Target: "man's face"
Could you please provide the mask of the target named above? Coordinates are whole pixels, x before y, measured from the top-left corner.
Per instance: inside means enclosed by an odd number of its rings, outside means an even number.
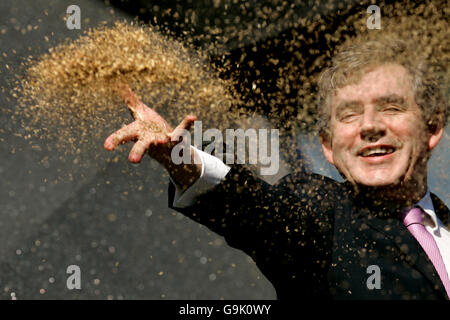
[[[331,140],[322,140],[323,150],[328,161],[336,167],[352,183],[378,187],[398,184],[420,173],[426,174],[426,152],[436,146],[442,135],[442,129],[437,133],[430,134],[425,125],[420,107],[415,102],[411,79],[406,69],[400,65],[392,64],[385,64],[368,70],[358,83],[345,86],[337,90],[336,94],[331,99]]]

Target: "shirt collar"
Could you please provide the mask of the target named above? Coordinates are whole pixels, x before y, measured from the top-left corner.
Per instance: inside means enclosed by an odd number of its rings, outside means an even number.
[[[429,189],[427,189],[427,191],[425,195],[417,204],[417,206],[420,206],[423,210],[430,218],[434,223],[434,227],[431,230],[436,231],[442,224],[435,212],[435,211],[431,198]]]

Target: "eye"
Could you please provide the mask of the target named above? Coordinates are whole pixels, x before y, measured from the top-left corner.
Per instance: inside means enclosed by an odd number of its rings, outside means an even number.
[[[388,112],[392,112],[397,113],[395,112],[400,112],[404,109],[403,108],[397,105],[388,105],[383,108],[383,111]]]
[[[339,120],[344,122],[348,122],[355,118],[358,114],[356,112],[352,111],[348,111],[343,113],[339,116]]]

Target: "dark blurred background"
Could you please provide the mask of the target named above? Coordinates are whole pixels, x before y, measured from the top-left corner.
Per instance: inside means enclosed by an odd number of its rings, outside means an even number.
[[[321,53],[332,50],[337,39],[331,41],[325,36],[350,15],[360,12],[365,13],[367,3],[357,4],[352,1],[339,1],[323,3],[308,2],[220,0],[150,1],[139,0],[113,1],[79,0],[75,2],[62,0],[2,0],[0,4],[0,270],[0,297],[7,299],[275,299],[275,290],[245,254],[228,246],[220,236],[167,208],[167,177],[157,163],[148,158],[136,167],[127,162],[127,146],[112,155],[103,150],[103,141],[93,141],[102,157],[90,166],[78,166],[54,152],[50,141],[43,140],[37,148],[17,135],[22,130],[10,117],[16,102],[10,94],[15,79],[24,74],[20,65],[28,55],[38,56],[65,39],[75,39],[89,28],[120,19],[137,19],[160,27],[161,31],[207,51],[220,77],[239,79],[236,88],[246,100],[259,105],[259,115],[277,127],[287,127],[283,146],[297,151],[285,160],[292,166],[298,166],[339,179],[336,171],[325,162],[310,122],[285,123],[284,119],[310,113],[302,104],[297,90],[302,84],[301,79],[317,72],[322,66],[314,63]],[[450,206],[448,166],[449,152],[449,130],[447,126],[444,138],[430,162],[430,187]],[[81,10],[81,30],[69,30],[64,20],[67,6],[77,4]],[[73,264],[81,267],[81,290],[69,290],[66,286],[66,267]],[[319,13],[324,22],[319,30],[298,23],[299,19],[312,19]],[[292,89],[288,92],[279,89],[280,78],[286,80]],[[271,101],[285,101],[285,106],[274,110]],[[289,66],[297,66],[284,75],[278,71]],[[304,35],[302,42],[291,42],[299,34]],[[255,82],[260,91],[249,90]]]

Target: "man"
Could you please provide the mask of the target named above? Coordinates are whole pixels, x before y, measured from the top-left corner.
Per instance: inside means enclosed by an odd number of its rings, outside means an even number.
[[[287,176],[273,186],[256,178],[247,170],[239,166],[228,167],[217,159],[191,147],[191,159],[199,158],[201,164],[172,165],[169,152],[178,139],[183,128],[187,130],[196,118],[188,115],[174,131],[160,116],[137,100],[129,90],[123,93],[127,103],[141,115],[140,119],[110,136],[105,142],[105,148],[111,150],[123,141],[136,140],[128,159],[138,163],[147,150],[169,171],[172,181],[169,191],[169,205],[223,236],[229,244],[249,254],[274,286],[280,299],[318,298],[357,299],[448,299],[450,292],[450,246],[449,209],[427,187],[427,161],[442,137],[446,119],[447,107],[433,76],[421,59],[414,56],[403,41],[388,40],[377,42],[368,42],[341,52],[333,59],[333,66],[324,72],[319,82],[321,143],[327,160],[337,168],[347,181],[340,183],[316,174],[296,174]],[[156,134],[146,126],[146,122],[157,123],[162,130]]]

